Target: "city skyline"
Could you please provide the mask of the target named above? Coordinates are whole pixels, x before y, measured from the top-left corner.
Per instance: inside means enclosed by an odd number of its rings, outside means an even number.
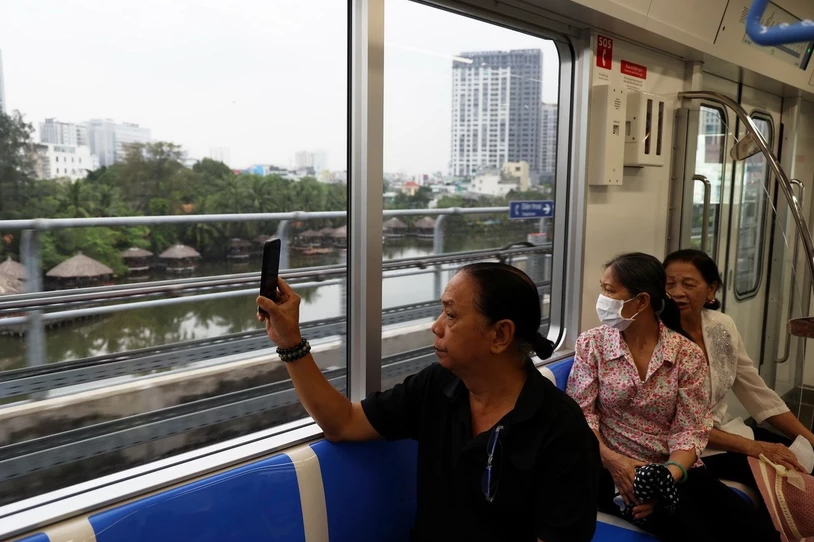
[[[243,167],[258,163],[289,164],[299,151],[325,152],[330,170],[346,169],[347,49],[325,44],[346,43],[345,5],[327,0],[320,1],[320,9],[304,9],[299,1],[281,0],[273,5],[257,5],[245,0],[229,3],[180,1],[167,4],[154,0],[141,2],[124,21],[120,17],[121,9],[89,0],[79,0],[68,6],[55,0],[34,0],[14,5],[12,16],[0,20],[7,111],[19,110],[34,127],[49,117],[74,122],[97,118],[113,118],[151,128],[153,139],[178,143],[194,158],[208,157],[210,148],[228,148],[233,167]],[[386,171],[413,173],[448,171],[450,142],[451,58],[464,51],[538,48],[543,51],[542,102],[557,102],[559,58],[551,42],[401,0],[388,0],[386,12],[384,161]],[[55,61],[54,52],[62,50],[67,39],[71,44],[69,61]],[[42,39],[32,44],[25,28],[39,27]],[[43,20],[43,12],[54,14]]]

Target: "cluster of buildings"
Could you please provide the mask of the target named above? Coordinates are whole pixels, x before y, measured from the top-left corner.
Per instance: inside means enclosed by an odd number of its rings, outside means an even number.
[[[502,196],[513,190],[525,190],[536,185],[553,183],[555,177],[558,106],[542,102],[542,51],[538,49],[471,52],[458,54],[452,65],[452,90],[449,174],[433,173],[404,178],[398,175],[386,176],[392,191],[414,194],[421,186],[430,186],[434,193],[460,192],[481,195]],[[150,130],[136,124],[120,123],[107,119],[94,119],[81,123],[69,123],[50,118],[39,124],[40,157],[38,174],[43,178],[83,179],[89,170],[111,165],[124,159],[127,144],[150,142]],[[347,183],[347,171],[329,171],[325,152],[298,151],[287,169],[268,164],[256,164],[234,172],[264,175],[276,174],[294,181],[310,175],[325,183]],[[210,148],[210,158],[230,164],[230,153],[228,147]],[[2,59],[0,55],[0,111],[5,111]],[[187,166],[196,160],[185,160]]]
[[[110,166],[123,160],[126,154],[128,144],[139,143],[147,143],[151,141],[151,134],[149,129],[130,123],[118,123],[108,119],[93,119],[85,123],[78,124],[58,121],[52,117],[39,124],[39,169],[38,173],[41,178],[67,178],[73,180],[84,178],[88,172],[103,166]]]
[[[315,152],[305,151],[299,151],[295,153],[292,167],[285,168],[270,164],[254,164],[246,168],[233,170],[236,174],[247,173],[261,176],[276,175],[289,180],[298,181],[305,177],[315,178],[319,181],[328,184],[347,184],[347,171],[329,171],[327,155],[324,151]]]
[[[103,166],[109,166],[123,159],[126,152],[126,145],[132,143],[148,143],[151,139],[150,130],[132,123],[118,123],[108,119],[94,119],[81,123],[61,122],[54,118],[50,118],[39,124],[39,143],[36,148],[38,157],[36,174],[41,178],[67,178],[72,180],[84,178],[88,172]],[[0,50],[0,112],[6,113],[7,108],[5,94],[2,58]]]

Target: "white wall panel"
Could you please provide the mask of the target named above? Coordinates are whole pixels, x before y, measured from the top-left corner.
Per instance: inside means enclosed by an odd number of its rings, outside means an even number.
[[[623,186],[588,186],[585,243],[582,330],[598,325],[595,309],[603,263],[621,252],[638,251],[649,253],[659,258],[664,257],[667,249],[668,210],[670,189],[670,167],[646,167],[642,168],[625,168]],[[680,60],[616,39],[613,43],[611,70],[600,68],[593,62],[592,85],[612,84],[621,85],[630,90],[640,90],[664,96],[672,111],[677,104],[676,95],[683,88],[684,64]],[[636,77],[622,73],[623,61],[646,68],[646,78]],[[665,120],[665,135],[664,148],[672,149],[674,116],[670,113]],[[597,41],[596,34],[592,40],[595,54]],[[589,136],[589,146],[595,143],[595,138]],[[671,156],[666,156],[667,163],[671,163]]]

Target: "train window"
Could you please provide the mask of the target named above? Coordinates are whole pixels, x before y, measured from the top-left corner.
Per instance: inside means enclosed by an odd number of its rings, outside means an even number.
[[[756,295],[760,283],[763,255],[763,243],[765,231],[766,207],[768,199],[767,188],[770,177],[770,171],[765,158],[761,152],[750,157],[744,162],[743,171],[738,236],[735,266],[735,294],[740,300]],[[760,113],[753,113],[752,118],[757,128],[765,138],[771,148],[773,144],[773,129],[771,117]]]
[[[708,217],[708,235],[706,241],[702,241],[704,214],[704,202],[706,186],[700,181],[695,183],[693,194],[693,204],[691,248],[703,249],[714,258],[717,253],[718,232],[720,219],[722,189],[725,164],[725,142],[727,130],[727,119],[725,111],[717,107],[702,105],[700,109],[698,142],[696,160],[696,174],[704,176],[709,182],[710,198],[710,205]]]
[[[7,6],[0,20],[6,114],[0,113],[0,145],[9,174],[0,178],[0,505],[85,481],[261,430],[269,430],[306,416],[256,316],[255,303],[263,242],[274,235],[283,239],[281,269],[302,297],[303,335],[311,341],[318,363],[334,384],[344,389],[348,181],[348,2],[309,0],[202,2],[188,0],[111,3],[34,0]],[[30,68],[47,65],[69,36],[72,60],[51,67],[65,84],[53,86],[50,73]],[[35,235],[8,219],[63,218],[67,221]],[[87,168],[65,180],[65,151],[83,157]],[[34,301],[9,301],[8,294],[41,288]],[[106,227],[75,227],[83,217],[104,217]],[[231,214],[214,222],[195,215]],[[33,42],[27,29],[37,27],[41,35]]]
[[[386,388],[435,361],[430,326],[442,311],[438,299],[451,276],[462,263],[499,257],[525,270],[538,284],[543,316],[541,331],[546,333],[550,312],[552,246],[560,240],[555,235],[553,218],[510,220],[507,207],[512,200],[554,200],[556,180],[560,58],[555,42],[406,0],[387,0],[385,12],[385,115],[384,164],[385,187],[383,304],[384,308],[382,385]],[[546,206],[544,215],[554,209]]]

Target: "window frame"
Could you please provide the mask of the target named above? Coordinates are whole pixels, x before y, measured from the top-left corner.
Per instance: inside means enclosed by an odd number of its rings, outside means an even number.
[[[745,301],[755,297],[759,293],[762,283],[766,233],[765,229],[768,210],[766,203],[770,196],[762,192],[765,199],[760,213],[758,230],[759,238],[756,249],[758,255],[755,273],[755,280],[752,288],[744,292],[738,290],[738,267],[740,247],[740,237],[742,233],[741,223],[744,209],[743,200],[745,194],[746,166],[745,162],[742,175],[738,217],[738,235],[735,243],[733,285],[732,289],[735,299],[739,302]],[[763,110],[755,109],[749,115],[751,119],[766,122],[768,126],[769,135],[766,139],[770,149],[774,149],[775,137],[776,133],[773,118],[770,113]],[[765,187],[771,191],[770,183],[773,175],[770,167],[766,164],[766,171],[762,181]]]
[[[348,158],[348,207],[347,388],[350,400],[358,400],[381,388],[382,276],[383,169],[384,61],[384,0],[348,0],[348,76],[347,80]],[[495,4],[479,0],[417,2],[554,42],[560,57],[558,118],[555,176],[555,204],[549,337],[559,348],[545,364],[570,356],[579,329],[586,189],[587,120],[591,62],[590,41],[575,28],[543,16],[544,11],[511,1]],[[322,432],[311,418],[304,418],[256,432],[19,501],[0,507],[0,538],[13,537],[56,522],[197,479],[322,437]]]
[[[708,253],[713,259],[717,259],[718,251],[720,247],[719,238],[721,215],[722,211],[724,190],[726,181],[727,158],[726,151],[729,129],[728,109],[720,105],[707,102],[700,102],[699,107],[699,121],[698,125],[699,135],[702,128],[705,124],[703,116],[704,109],[712,110],[718,113],[718,119],[722,124],[723,132],[722,136],[723,138],[720,150],[720,185],[719,189],[720,201],[718,202],[715,214],[712,218],[715,229],[712,233],[713,242]],[[695,166],[697,172],[697,162]]]
[[[591,57],[590,39],[585,37],[574,27],[546,17],[545,11],[514,0],[505,0],[499,3],[481,0],[410,0],[416,2],[531,36],[552,41],[557,50],[560,62],[557,113],[557,141],[554,188],[554,230],[548,338],[555,343],[555,354],[546,361],[535,360],[538,366],[552,363],[571,354],[579,332],[580,321],[582,274],[582,252],[584,245],[584,211],[587,200],[586,176],[588,103],[590,79]]]

